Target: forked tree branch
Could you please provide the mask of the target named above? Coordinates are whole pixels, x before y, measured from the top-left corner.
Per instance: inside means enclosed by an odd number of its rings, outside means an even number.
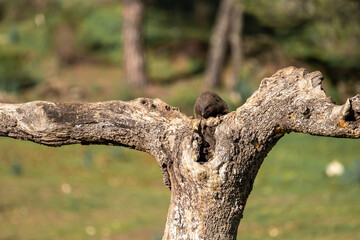
[[[318,71],[309,73],[304,69],[298,69],[293,67],[289,67],[279,71],[271,77],[263,80],[259,88],[248,100],[244,105],[237,110],[239,115],[246,113],[256,114],[266,122],[272,122],[276,128],[274,132],[298,132],[315,135],[336,137],[355,138],[360,138],[360,94],[348,99],[344,105],[336,105],[331,98],[327,96],[321,86],[323,75]]]
[[[171,136],[175,136],[176,130],[179,126],[189,121],[187,117],[176,108],[168,105],[159,99],[153,99],[140,98],[129,102],[115,101],[92,103],[55,103],[42,101],[38,101],[21,104],[0,104],[0,136],[5,136],[18,139],[27,140],[50,146],[59,146],[73,144],[90,144],[113,145],[123,146],[150,153],[155,156],[163,172],[166,185],[170,185],[166,170],[167,153],[175,146]]]
[[[356,95],[340,106],[334,104],[321,88],[322,76],[320,72],[307,73],[305,69],[288,67],[263,80],[258,90],[240,107],[235,111],[220,117],[204,119],[195,119],[184,115],[176,108],[172,107],[157,99],[140,98],[129,102],[115,101],[95,103],[67,103],[33,102],[21,104],[0,104],[0,135],[34,142],[51,146],[59,146],[69,144],[98,144],[123,146],[147,152],[155,156],[163,174],[165,184],[172,189],[171,200],[164,239],[236,239],[237,229],[259,168],[269,151],[284,134],[291,132],[300,132],[315,135],[350,138],[360,138],[360,95]]]
[[[58,146],[70,144],[90,144],[119,145],[151,153],[160,150],[154,144],[155,140],[167,134],[172,127],[174,131],[184,124],[192,124],[193,120],[183,114],[176,108],[170,106],[158,99],[139,98],[128,102],[116,101],[93,103],[57,103],[38,101],[21,104],[0,104],[0,136],[4,136],[31,141],[51,146]],[[358,138],[360,133],[359,123],[360,115],[360,94],[348,99],[344,105],[336,106],[320,87],[323,77],[320,72],[307,73],[305,69],[299,69],[290,67],[279,71],[271,77],[263,80],[259,88],[248,100],[244,105],[238,108],[236,112],[239,118],[243,120],[252,119],[251,115],[256,114],[264,121],[277,119],[276,124],[284,131],[289,132],[294,131],[317,135],[353,138]]]

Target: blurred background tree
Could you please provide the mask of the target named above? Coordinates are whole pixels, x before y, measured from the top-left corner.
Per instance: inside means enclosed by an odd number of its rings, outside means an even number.
[[[123,38],[124,62],[123,66],[124,70],[124,77],[128,84],[137,87],[147,84],[146,68],[145,63],[145,56],[143,44],[143,32],[144,4],[144,0],[122,0],[123,12]]]
[[[210,40],[207,62],[206,73],[206,84],[208,88],[220,87],[222,69],[224,65],[227,47],[228,44],[230,47],[229,51],[231,56],[230,67],[230,77],[227,86],[227,90],[232,101],[236,103],[241,96],[237,91],[236,88],[241,67],[242,49],[242,39],[243,17],[243,5],[241,0],[222,0],[219,8],[217,17]]]
[[[288,1],[279,0],[274,3],[262,0],[250,1],[245,0],[201,1],[169,1],[155,0],[139,1],[139,19],[144,17],[144,25],[138,24],[139,40],[126,39],[126,17],[122,15],[123,8],[121,2],[113,0],[74,1],[66,0],[43,0],[31,1],[25,0],[7,1],[1,0],[0,5],[0,27],[1,61],[8,65],[15,61],[19,69],[18,76],[11,77],[1,74],[0,80],[3,91],[11,92],[32,91],[28,86],[34,86],[40,82],[48,84],[50,78],[57,78],[63,73],[80,66],[117,68],[121,70],[124,65],[123,81],[144,83],[148,82],[152,85],[162,86],[181,81],[201,81],[198,85],[201,89],[216,87],[221,91],[238,93],[245,100],[262,78],[287,65],[305,66],[311,69],[320,69],[326,76],[325,87],[335,100],[342,101],[359,91],[359,61],[360,57],[359,42],[360,37],[359,2],[351,0],[333,1],[329,2],[324,0]],[[138,75],[135,80],[128,80],[136,74],[131,69],[132,64]],[[133,95],[144,93],[135,88]],[[222,9],[234,14],[221,14]],[[227,27],[220,25],[220,19],[224,19],[224,23]],[[131,54],[125,55],[132,49],[138,49]],[[83,96],[89,95],[88,90],[84,90]],[[91,86],[94,91],[100,87]],[[132,60],[123,62],[123,58]],[[238,104],[235,97],[232,102]],[[32,90],[41,87],[42,83]],[[124,39],[120,36],[124,31]],[[135,11],[124,11],[130,13]]]
[[[21,102],[41,99],[53,101],[103,101],[116,99],[129,100],[140,96],[160,98],[191,116],[197,95],[212,86],[228,103],[233,111],[258,87],[260,80],[275,73],[278,69],[291,65],[321,71],[325,76],[324,87],[337,103],[343,103],[347,97],[360,93],[360,2],[356,0],[329,1],[325,0],[279,0],[275,1],[259,0],[185,0],[181,1],[153,0],[135,1],[102,0],[0,0],[0,102]],[[60,179],[59,175],[46,173],[49,158],[56,158],[46,150],[36,147],[25,148],[22,144],[17,145],[6,139],[0,152],[3,157],[0,163],[0,209],[0,223],[5,209],[19,206],[12,201],[23,198],[20,192],[26,192],[31,181],[25,181],[33,169],[34,176],[43,174],[50,184],[57,184],[54,178]],[[108,182],[111,187],[120,185],[116,173],[109,173],[104,166],[118,166],[109,159],[120,158],[123,162],[115,169],[121,172],[125,164],[131,173],[131,167],[139,167],[132,158],[145,160],[149,158],[122,150],[99,150],[103,156],[94,154],[83,170],[85,152],[80,146],[59,153],[65,165],[53,167],[52,171],[68,176],[68,172],[79,171],[85,182],[92,176],[95,194],[105,194],[97,184],[101,180]],[[126,2],[142,4],[137,16],[143,24],[136,27],[139,36],[136,41],[126,42],[126,13]],[[161,175],[129,177],[134,185],[143,184],[148,191],[167,196],[167,192],[158,193],[161,183]],[[126,51],[132,49],[125,44],[136,44],[135,49],[143,59],[134,65],[139,75],[137,80],[130,80],[134,73],[126,73]],[[82,213],[83,192],[76,197],[61,200],[76,216],[91,219],[87,212],[94,214],[90,207]],[[274,175],[264,175],[274,180],[275,185],[286,179],[291,182],[295,173],[268,165]],[[45,187],[36,195],[28,191],[29,203],[34,195],[39,197],[35,200],[51,198],[51,209],[59,204],[55,194]],[[16,156],[16,165],[21,166],[21,175],[12,174],[14,160],[6,161],[17,154],[27,159],[37,167],[32,168]],[[59,236],[72,236],[67,239],[85,239],[70,230],[64,233],[61,229],[44,239],[55,239]],[[253,218],[262,219],[256,225],[255,233],[259,228],[259,239],[264,239],[261,226],[266,225],[266,208]],[[302,165],[298,163],[295,168],[316,174],[321,165]],[[85,205],[108,208],[110,201],[105,204],[93,196]],[[41,239],[37,237],[15,237],[11,234],[17,231],[7,225],[0,232],[6,231],[11,235],[7,239]],[[341,187],[333,186],[331,182],[332,194],[340,191],[346,196],[358,194],[352,190],[348,193]],[[316,195],[324,187],[314,188],[313,196],[308,199],[327,198],[327,193]],[[209,60],[212,51],[218,51],[223,55],[214,57],[216,67],[210,67]],[[279,194],[284,194],[298,185],[295,181],[291,187],[285,186],[279,188]],[[226,17],[227,28],[218,27],[220,15]],[[293,145],[310,147],[299,138],[294,138]],[[142,197],[136,190],[132,190],[130,202]],[[214,34],[221,38],[221,47],[212,43]],[[229,14],[220,14],[225,3],[230,5],[226,8]],[[206,80],[209,75],[215,76],[214,85]],[[28,156],[23,148],[33,152],[38,158]],[[357,228],[358,222],[354,221],[345,228]],[[279,152],[277,156],[291,156],[291,152]],[[20,183],[15,176],[24,178],[24,189]],[[144,88],[128,86],[133,81],[135,86],[146,84]],[[133,220],[143,226],[146,219]],[[293,161],[280,161],[282,165],[287,166]],[[91,227],[85,226],[90,234],[95,233]],[[319,143],[320,149],[326,149],[328,145]],[[357,208],[349,199],[347,206]],[[348,145],[339,145],[339,153]],[[22,210],[14,211],[10,214],[22,214]],[[14,192],[7,191],[9,185],[13,186]],[[336,205],[329,200],[329,205],[343,206],[340,202]],[[327,158],[314,161],[327,162]],[[98,217],[105,223],[106,217]],[[159,182],[154,183],[152,178],[157,178]],[[37,185],[30,189],[36,192]],[[84,222],[76,217],[75,222]],[[13,154],[7,151],[13,147]],[[8,177],[6,165],[10,168]],[[72,160],[80,162],[77,166]],[[161,230],[164,224],[159,223]],[[111,226],[119,226],[116,222]],[[324,186],[329,183],[324,180]],[[116,230],[123,231],[125,227]]]

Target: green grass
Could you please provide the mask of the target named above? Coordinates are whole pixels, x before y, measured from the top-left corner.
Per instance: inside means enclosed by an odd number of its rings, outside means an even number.
[[[264,161],[254,185],[254,189],[248,200],[243,219],[239,231],[239,238],[248,239],[360,239],[360,233],[360,182],[351,182],[345,181],[347,170],[343,177],[329,178],[325,173],[325,168],[331,161],[336,160],[342,163],[346,170],[354,162],[360,160],[360,140],[338,139],[292,134],[283,138],[275,147]]]
[[[118,147],[92,146],[68,146],[60,148],[52,148],[21,141],[4,138],[0,138],[0,239],[24,240],[31,239],[108,239],[160,239],[165,224],[170,193],[163,185],[161,173],[152,157],[143,153]],[[325,175],[324,170],[327,164],[334,160],[340,161],[347,168],[360,157],[359,140],[352,140],[325,138],[295,134],[290,134],[281,140],[265,160],[256,180],[253,192],[248,201],[239,231],[239,239],[359,239],[360,230],[360,183],[343,181],[343,178],[330,178]]]
[[[158,235],[162,233],[162,229],[165,224],[169,198],[169,190],[163,187],[161,174],[152,157],[148,155],[118,147],[82,146],[69,146],[61,148],[50,148],[30,143],[7,139],[1,139],[0,147],[1,151],[0,174],[0,239],[98,239],[109,235],[114,236],[125,233],[147,229],[151,229]],[[16,175],[12,170],[14,162],[21,166],[20,174]],[[91,226],[96,232],[92,237],[85,230]],[[71,192],[67,191],[65,186],[70,186]]]

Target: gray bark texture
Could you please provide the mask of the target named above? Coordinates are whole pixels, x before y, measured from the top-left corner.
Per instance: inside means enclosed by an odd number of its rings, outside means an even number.
[[[315,135],[349,138],[360,138],[360,94],[348,99],[344,105],[335,105],[321,88],[322,74],[318,71],[310,73],[301,68],[288,67],[277,72],[272,76],[263,80],[258,90],[237,110],[219,117],[205,119],[189,117],[158,99],[141,98],[127,102],[117,101],[90,103],[55,103],[40,101],[18,104],[0,104],[0,135],[34,142],[51,146],[59,146],[69,144],[99,144],[123,146],[147,152],[155,156],[164,176],[164,182],[171,190],[171,200],[163,239],[217,239],[221,240],[236,239],[237,231],[249,195],[252,189],[255,177],[266,155],[284,134],[292,132],[300,132]],[[207,144],[208,150],[203,152],[206,140],[204,136],[211,139],[212,144]]]

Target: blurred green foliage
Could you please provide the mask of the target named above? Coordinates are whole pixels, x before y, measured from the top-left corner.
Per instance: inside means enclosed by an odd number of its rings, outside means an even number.
[[[345,81],[354,89],[358,89],[360,51],[360,2],[352,0],[331,1],[321,0],[280,0],[276,1],[256,0],[244,0],[244,26],[243,37],[245,58],[238,81],[247,82],[262,78],[270,73],[260,74],[246,70],[249,61],[257,60],[257,64],[264,68],[269,65],[273,68],[283,67],[285,62],[320,70],[329,78],[336,91],[339,83]],[[118,1],[54,0],[40,0],[36,1],[24,0],[7,1],[1,0],[0,5],[0,45],[5,52],[9,43],[21,47],[23,51],[35,54],[38,59],[46,61],[50,56],[56,55],[60,58],[69,58],[69,63],[93,58],[109,63],[120,64],[122,59],[121,38],[121,6]],[[197,73],[204,69],[207,46],[220,1],[177,1],[149,0],[147,4],[144,25],[144,36],[150,76],[157,83],[168,83],[179,78],[175,76],[193,72]],[[55,32],[60,26],[71,26],[70,30],[62,34],[75,35],[66,37],[66,43],[54,44],[61,33]],[[174,59],[180,55],[184,55],[190,63],[180,68]],[[62,46],[75,46],[66,53]],[[5,32],[9,42],[2,41]],[[342,93],[334,92],[334,96],[340,97]],[[41,72],[41,67],[36,71]]]
[[[78,30],[77,34],[78,44],[82,48],[87,52],[91,52],[100,56],[102,56],[114,62],[119,62],[122,58],[121,27],[122,22],[121,19],[121,6],[104,7],[97,10],[94,10],[85,16],[79,24]]]
[[[292,0],[285,0],[273,1],[259,0],[253,1],[249,0],[245,0],[246,12],[250,19],[254,19],[259,31],[263,32],[275,39],[287,56],[293,59],[299,59],[311,65],[318,67],[328,75],[334,84],[341,81],[358,81],[360,66],[358,63],[360,59],[360,2],[351,0],[332,1],[320,0],[306,0],[302,1]],[[253,30],[249,29],[252,26],[246,25],[245,19],[245,28],[254,34]],[[341,74],[334,74],[336,72]]]
[[[19,93],[20,90],[34,86],[38,81],[33,74],[31,70],[31,63],[30,66],[26,58],[26,53],[19,51],[14,50],[10,51],[4,51],[0,52],[0,90],[15,93]]]

